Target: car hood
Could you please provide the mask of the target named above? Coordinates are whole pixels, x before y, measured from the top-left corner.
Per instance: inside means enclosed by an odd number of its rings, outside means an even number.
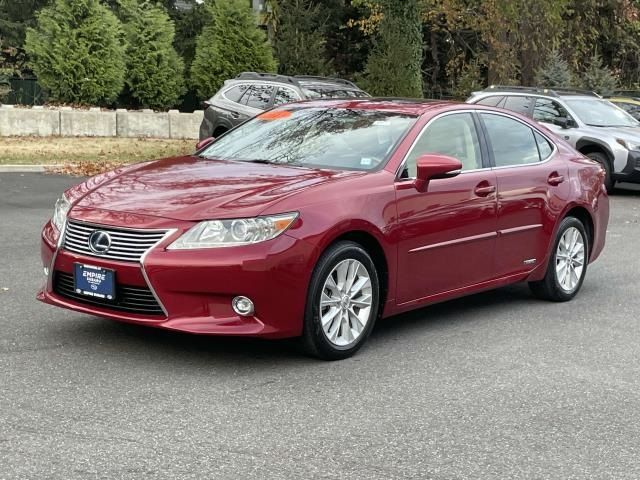
[[[84,196],[76,205],[80,207],[134,213],[190,221],[212,219],[256,216],[284,198],[298,193],[313,186],[364,173],[325,170],[252,163],[202,159],[198,157],[189,156],[156,161],[126,172],[110,180]]]
[[[631,142],[640,143],[640,127],[600,127],[586,126],[580,129],[582,133],[591,135],[596,138],[607,136],[618,138]]]

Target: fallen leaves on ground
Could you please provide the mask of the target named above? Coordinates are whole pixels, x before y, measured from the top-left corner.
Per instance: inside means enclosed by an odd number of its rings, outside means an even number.
[[[56,165],[46,168],[47,173],[51,173],[75,176],[86,176],[88,177],[97,175],[114,169],[122,165],[124,162],[106,161],[99,162],[65,163],[61,165]]]

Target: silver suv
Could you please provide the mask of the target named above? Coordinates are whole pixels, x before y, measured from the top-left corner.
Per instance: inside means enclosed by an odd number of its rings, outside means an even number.
[[[485,90],[473,93],[466,103],[495,106],[513,111],[529,117],[543,124],[586,156],[602,164],[606,172],[605,183],[608,191],[612,191],[616,181],[640,183],[640,123],[624,111],[598,95],[591,92],[563,89],[547,89],[524,87],[491,86]]]

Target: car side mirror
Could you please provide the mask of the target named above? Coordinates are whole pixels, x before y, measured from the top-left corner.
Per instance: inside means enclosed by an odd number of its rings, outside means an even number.
[[[207,137],[207,138],[200,140],[196,145],[196,151],[198,151],[206,147],[212,143],[215,139],[215,137]]]
[[[457,159],[449,156],[437,154],[426,154],[421,156],[417,160],[417,171],[416,178],[414,183],[415,187],[418,191],[426,191],[428,184],[431,180],[455,177],[461,172],[462,167],[462,163]]]
[[[568,129],[574,127],[574,121],[571,119],[567,117],[561,117],[557,118],[555,123],[559,126],[564,129]]]

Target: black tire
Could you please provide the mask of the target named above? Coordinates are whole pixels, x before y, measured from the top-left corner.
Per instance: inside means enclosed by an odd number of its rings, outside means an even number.
[[[340,241],[332,246],[323,253],[315,267],[308,290],[301,344],[303,351],[309,355],[326,360],[338,360],[347,358],[355,354],[362,346],[373,329],[379,310],[379,296],[380,288],[377,270],[370,256],[362,246],[354,242],[348,241]],[[341,262],[350,259],[358,260],[366,269],[371,283],[371,305],[370,314],[365,326],[360,335],[353,343],[347,346],[338,346],[328,340],[322,328],[320,316],[320,300],[325,281],[336,266]]]
[[[612,193],[615,188],[615,180],[613,179],[610,162],[605,154],[598,152],[592,152],[585,155],[589,158],[601,164],[605,170],[605,178],[604,182],[606,189],[608,193]]]
[[[566,217],[562,221],[558,229],[551,254],[547,266],[547,271],[543,280],[534,282],[529,282],[529,286],[534,295],[539,298],[546,300],[558,302],[563,302],[568,301],[575,297],[579,291],[586,275],[590,250],[589,239],[584,226],[579,220],[574,217]],[[560,286],[556,271],[556,256],[559,243],[564,233],[571,227],[575,227],[580,233],[585,246],[584,253],[584,263],[582,273],[576,287],[573,291],[568,292]]]

